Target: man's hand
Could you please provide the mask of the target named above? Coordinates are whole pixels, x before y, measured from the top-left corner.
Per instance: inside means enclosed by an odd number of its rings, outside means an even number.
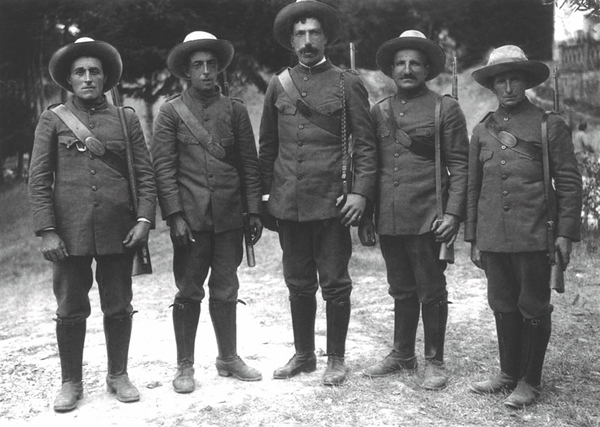
[[[263,227],[262,221],[260,216],[256,214],[248,214],[248,223],[250,230],[251,241],[249,243],[253,245],[257,243],[261,237],[262,233]]]
[[[269,230],[276,232],[278,232],[278,226],[276,218],[271,215],[268,210],[267,204],[268,202],[263,200],[262,205],[262,225]]]
[[[371,219],[361,219],[358,230],[358,235],[362,245],[365,246],[374,246],[376,243],[376,237],[375,228],[373,223]]]
[[[195,243],[192,232],[180,212],[178,212],[171,215],[167,218],[167,223],[170,228],[170,235],[172,243],[176,247],[185,247],[191,243]]]
[[[343,202],[339,216],[343,225],[346,226],[358,225],[361,219],[365,209],[367,200],[365,196],[357,193],[349,193],[344,204],[344,197],[340,196],[336,201],[336,206],[340,206]]]
[[[141,246],[147,243],[149,234],[150,227],[150,223],[143,221],[138,221],[128,233],[122,243],[128,249],[133,249]]]
[[[53,230],[48,230],[46,231],[42,231],[42,242],[41,249],[44,259],[53,262],[63,261],[69,256],[67,252],[66,246],[64,242],[57,233]]]
[[[483,269],[483,267],[481,259],[481,252],[477,247],[475,242],[471,242],[471,252],[470,256],[471,260],[475,266],[476,266],[480,269]]]
[[[435,236],[436,242],[445,242],[448,246],[453,244],[456,239],[459,230],[460,224],[460,220],[457,216],[450,214],[444,214],[442,221],[434,221],[431,230]]]
[[[556,248],[561,261],[562,261],[562,268],[564,272],[570,262],[570,256],[572,249],[572,243],[570,238],[562,236],[556,237],[555,246]]]

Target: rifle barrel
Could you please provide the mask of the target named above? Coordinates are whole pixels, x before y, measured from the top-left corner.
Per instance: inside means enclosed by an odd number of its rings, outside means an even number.
[[[350,42],[349,44],[350,54],[350,68],[354,70],[355,69],[355,47],[354,43]]]
[[[559,87],[558,68],[554,66],[553,75],[553,104],[554,110],[555,112],[559,112],[560,108]]]

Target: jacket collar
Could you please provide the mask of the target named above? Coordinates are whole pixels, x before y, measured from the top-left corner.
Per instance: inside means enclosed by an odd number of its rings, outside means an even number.
[[[314,74],[321,73],[328,70],[333,67],[332,63],[327,59],[323,59],[325,60],[314,66],[310,67],[300,63],[296,66],[296,70],[303,74]]]
[[[72,99],[73,104],[77,109],[86,111],[107,109],[108,105],[107,97],[103,94],[97,102],[93,103],[84,103],[78,96],[73,96]]]

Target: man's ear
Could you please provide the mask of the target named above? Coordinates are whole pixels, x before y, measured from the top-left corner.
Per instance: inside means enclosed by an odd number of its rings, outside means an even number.
[[[426,71],[427,75],[426,73],[426,79],[429,75],[431,70],[431,66],[430,65],[426,65],[425,67]]]
[[[189,65],[186,65],[182,67],[183,74],[189,79],[190,77],[191,79],[191,74]]]

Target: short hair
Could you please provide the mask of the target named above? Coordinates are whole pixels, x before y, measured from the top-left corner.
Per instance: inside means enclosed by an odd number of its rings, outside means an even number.
[[[293,32],[294,26],[298,23],[305,23],[309,19],[314,19],[319,22],[324,33],[327,38],[329,38],[329,29],[328,31],[329,26],[327,21],[322,17],[318,16],[315,14],[306,14],[297,17],[288,21],[288,33],[293,36]]]
[[[587,122],[584,121],[582,122],[578,125],[578,130],[583,131],[585,131],[587,128]]]

